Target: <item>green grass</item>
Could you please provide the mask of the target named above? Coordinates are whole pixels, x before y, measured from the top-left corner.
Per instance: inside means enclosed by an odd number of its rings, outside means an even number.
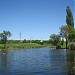
[[[42,45],[34,43],[17,43],[13,44],[7,44],[7,50],[16,49],[23,49],[34,48],[38,48],[45,47],[49,47],[50,45],[51,44],[46,44]],[[3,49],[3,45],[1,43],[0,48],[1,51]]]
[[[33,43],[20,43],[16,44],[11,44],[10,43],[9,48],[34,48],[41,47],[41,45]]]

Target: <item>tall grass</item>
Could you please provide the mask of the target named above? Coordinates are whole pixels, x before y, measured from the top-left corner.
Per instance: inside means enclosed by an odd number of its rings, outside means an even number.
[[[31,48],[39,48],[44,47],[48,47],[50,45],[44,44],[46,45],[42,45],[34,43],[17,43],[13,44],[7,44],[7,48],[10,49],[21,49],[26,48],[24,49]]]

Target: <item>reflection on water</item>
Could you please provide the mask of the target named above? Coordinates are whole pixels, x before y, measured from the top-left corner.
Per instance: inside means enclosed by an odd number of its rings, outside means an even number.
[[[67,65],[68,71],[68,75],[74,75],[75,73],[75,51],[71,50],[67,50]]]
[[[0,53],[0,73],[2,74],[6,73],[7,67],[7,54]]]
[[[67,50],[67,51],[62,49],[58,50],[53,50],[49,48],[35,48],[35,49],[19,50],[13,51],[15,50],[9,51],[5,54],[4,55],[1,51],[0,54],[0,75],[74,75],[75,73],[75,51],[71,51]]]

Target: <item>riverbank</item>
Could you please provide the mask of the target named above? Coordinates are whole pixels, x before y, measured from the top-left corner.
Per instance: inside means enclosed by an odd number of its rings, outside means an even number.
[[[33,43],[17,43],[13,44],[7,44],[6,50],[7,48],[7,50],[16,49],[22,49],[35,48],[48,47],[50,47],[50,44],[44,44],[44,45]],[[2,51],[3,47],[2,43],[0,46],[0,51]]]

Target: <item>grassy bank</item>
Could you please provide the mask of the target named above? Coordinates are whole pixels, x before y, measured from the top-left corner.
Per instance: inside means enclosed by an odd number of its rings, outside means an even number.
[[[7,44],[7,48],[8,50],[15,49],[21,49],[26,48],[24,49],[31,48],[38,48],[45,47],[49,47],[50,45],[51,44],[46,44],[42,45],[34,43],[15,43],[13,44]],[[1,43],[0,48],[1,51],[3,49],[3,45]]]

